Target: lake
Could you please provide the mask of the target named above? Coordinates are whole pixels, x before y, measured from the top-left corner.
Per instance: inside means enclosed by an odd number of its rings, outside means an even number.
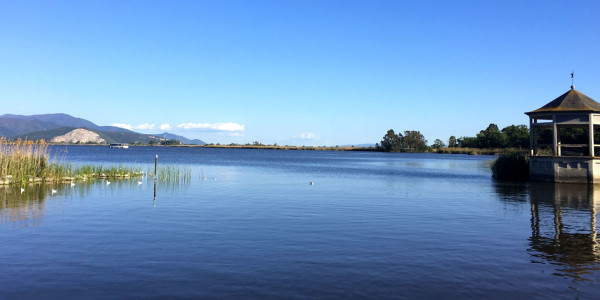
[[[596,219],[600,201],[600,186],[541,183],[510,183],[493,181],[489,167],[492,156],[358,152],[145,147],[122,149],[92,146],[51,147],[57,159],[74,164],[131,165],[153,171],[155,154],[160,164],[189,168],[193,178],[188,182],[159,182],[156,186],[152,177],[86,183],[28,186],[22,194],[19,187],[0,187],[0,299],[137,299],[168,298],[321,299],[538,298],[593,298],[600,294],[600,255]]]

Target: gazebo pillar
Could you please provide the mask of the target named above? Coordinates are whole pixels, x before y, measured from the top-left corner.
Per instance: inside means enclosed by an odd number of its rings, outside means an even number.
[[[530,156],[533,156],[535,151],[535,147],[534,140],[537,133],[533,125],[534,124],[533,120],[534,119],[530,117],[529,120],[530,139]]]
[[[590,113],[589,116],[589,131],[588,129],[589,137],[588,141],[589,155],[591,157],[595,157],[594,137],[594,130],[593,113]]]
[[[561,155],[560,151],[560,147],[558,145],[558,127],[556,122],[557,122],[555,113],[552,115],[553,135],[553,155],[555,156],[559,156]]]

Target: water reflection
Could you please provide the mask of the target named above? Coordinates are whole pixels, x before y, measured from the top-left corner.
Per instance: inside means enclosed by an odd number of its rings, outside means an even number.
[[[21,186],[0,186],[0,224],[12,224],[19,225],[16,227],[26,227],[32,225],[39,225],[44,213],[45,203],[46,196],[51,193],[51,189],[44,186],[36,185],[21,192]]]
[[[571,277],[575,281],[587,281],[598,276],[592,276],[600,270],[600,245],[598,240],[597,223],[596,217],[600,203],[600,185],[588,185],[532,182],[528,184],[497,184],[496,190],[503,201],[526,203],[528,197],[531,214],[531,235],[528,241],[529,246],[528,251],[532,257],[532,263],[549,263],[556,266],[554,275]]]
[[[84,182],[53,184],[47,184],[41,183],[28,185],[21,192],[21,186],[11,185],[8,186],[0,185],[0,225],[9,224],[19,228],[24,227],[40,225],[43,218],[46,207],[47,201],[53,199],[77,196],[84,198],[95,191],[100,191],[109,196],[118,190],[139,190],[146,191],[153,190],[153,195],[152,206],[156,207],[157,192],[163,192],[176,193],[189,188],[190,182],[182,182],[175,184],[168,182],[161,183],[151,179],[143,178],[111,180],[109,185],[106,180],[95,180]],[[148,195],[148,199],[152,196]]]
[[[575,281],[586,280],[586,275],[599,270],[600,254],[596,222],[596,216],[600,199],[600,187],[592,185],[564,184],[540,184],[536,183],[531,185],[530,194],[532,235],[530,239],[530,252],[532,256],[559,265],[558,274],[573,277]]]

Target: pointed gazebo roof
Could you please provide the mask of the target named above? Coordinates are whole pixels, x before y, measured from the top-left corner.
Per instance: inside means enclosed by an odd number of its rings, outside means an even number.
[[[571,90],[570,90],[542,107],[533,111],[525,113],[528,115],[537,113],[552,112],[600,112],[600,103],[599,103],[571,87]]]

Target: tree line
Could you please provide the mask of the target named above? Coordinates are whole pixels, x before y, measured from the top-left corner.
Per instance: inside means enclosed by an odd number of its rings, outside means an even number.
[[[462,137],[456,140],[455,144],[451,145],[449,140],[449,147],[487,148],[528,148],[529,146],[530,135],[528,127],[525,125],[511,125],[500,130],[496,124],[491,123],[485,130],[481,130],[475,137]],[[451,140],[454,137],[450,137]]]
[[[383,138],[381,142],[376,144],[376,148],[382,151],[389,152],[424,152],[428,150],[427,142],[422,134],[418,131],[404,131],[404,134],[400,133],[396,134],[393,129],[390,129]]]
[[[434,149],[448,147],[452,148],[456,147],[467,148],[487,148],[491,149],[498,148],[529,148],[529,128],[525,125],[511,125],[500,130],[496,124],[491,123],[486,129],[482,130],[474,137],[462,137],[458,138],[451,136],[448,140],[447,146],[441,139],[436,139],[433,143],[431,147],[427,145],[427,141],[423,135],[418,131],[411,130],[396,134],[393,129],[388,130],[381,142],[376,144],[376,148],[381,151],[390,152],[425,152]]]

